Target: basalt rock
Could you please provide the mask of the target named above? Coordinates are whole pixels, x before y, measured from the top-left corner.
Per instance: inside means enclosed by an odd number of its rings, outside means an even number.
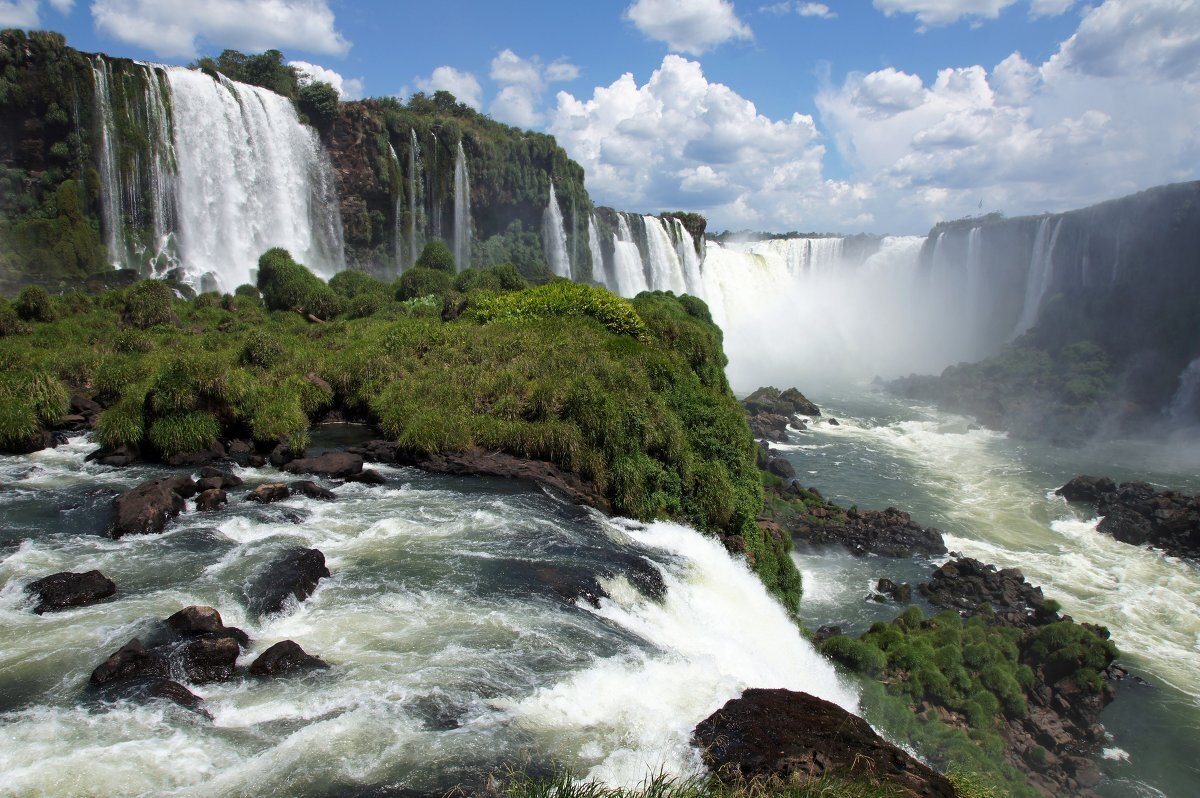
[[[203,636],[226,637],[233,639],[242,647],[249,645],[250,639],[244,631],[238,628],[225,626],[219,611],[212,607],[193,605],[183,609],[168,618],[165,623],[177,636],[191,638]]]
[[[306,480],[290,482],[289,488],[292,493],[299,493],[309,498],[323,500],[333,500],[337,498],[337,494],[330,490],[312,481]]]
[[[891,557],[907,557],[920,554],[935,555],[944,554],[947,550],[939,531],[934,528],[925,528],[911,519],[908,513],[890,507],[882,511],[864,511],[848,510],[828,503],[823,506],[813,507],[781,524],[793,535],[794,540],[817,546],[839,544],[855,555],[874,554]]]
[[[173,454],[163,458],[163,462],[172,466],[193,466],[223,460],[226,456],[226,450],[220,442],[214,441],[207,449],[191,452]]]
[[[906,582],[902,583],[897,583],[888,578],[882,578],[877,581],[876,588],[879,594],[890,598],[897,603],[906,604],[910,603],[912,595],[912,589],[910,584]]]
[[[274,562],[262,572],[247,591],[251,608],[262,616],[283,611],[290,597],[302,602],[314,592],[320,579],[330,576],[323,553],[315,549],[295,549]]]
[[[361,455],[348,452],[327,452],[315,457],[297,459],[287,463],[283,466],[283,470],[289,473],[304,473],[331,478],[346,478],[362,471],[364,459]]]
[[[1097,514],[1103,517],[1096,529],[1119,541],[1139,546],[1150,546],[1171,555],[1200,561],[1200,497],[1186,495],[1170,490],[1159,491],[1144,481],[1129,481],[1116,486],[1111,479],[1081,476],[1073,479],[1056,492],[1071,501],[1084,501],[1093,505]]]
[[[256,487],[250,494],[248,498],[252,501],[267,504],[286,499],[290,494],[290,490],[288,485],[284,483],[268,483]]]
[[[151,480],[123,493],[114,499],[115,521],[110,530],[110,536],[116,539],[128,534],[147,534],[161,532],[169,520],[185,509],[186,499],[195,495],[197,488],[190,476],[175,476],[162,479]]]
[[[209,466],[205,466],[201,471],[201,479],[198,484],[204,483],[216,487],[223,489],[228,489],[243,486],[243,480],[239,477],[229,472]]]
[[[928,583],[919,584],[919,590],[934,606],[955,610],[964,615],[975,614],[984,603],[989,605],[999,621],[1014,627],[1027,627],[1057,620],[1057,613],[1046,604],[1041,588],[1028,584],[1019,569],[1012,568],[998,569],[993,565],[966,557],[953,560],[937,568]]]
[[[165,653],[156,649],[147,650],[139,638],[134,638],[108,657],[103,663],[93,670],[90,681],[93,686],[99,687],[115,682],[126,680],[152,677],[170,678],[170,663]]]
[[[344,479],[348,482],[353,482],[371,485],[381,485],[386,484],[387,480],[382,474],[373,469],[364,469],[360,473],[349,475]]]
[[[779,689],[749,689],[695,726],[692,742],[701,748],[703,758],[722,780],[738,785],[754,779],[779,779],[787,783],[812,784],[830,776],[876,784],[893,794],[910,798],[957,798],[949,780],[877,735],[866,722],[832,703],[805,693]]]
[[[38,597],[39,603],[34,609],[34,613],[41,614],[46,612],[90,605],[114,595],[116,591],[116,584],[97,570],[82,573],[60,572],[34,581],[25,587],[26,591]]]
[[[138,677],[114,682],[106,684],[96,690],[96,694],[102,701],[130,701],[139,703],[156,699],[169,701],[212,720],[212,715],[202,708],[203,700],[181,684],[168,678],[154,676],[152,677]]]
[[[286,640],[274,644],[261,654],[250,666],[249,673],[253,676],[281,676],[297,672],[329,668],[328,664],[318,657],[308,654],[294,641]]]
[[[141,452],[137,446],[124,444],[111,449],[100,448],[91,453],[85,458],[86,462],[96,462],[102,465],[114,467],[123,467],[141,460]]]
[[[228,497],[225,491],[218,488],[203,490],[196,498],[195,503],[197,510],[203,512],[209,512],[217,510],[222,505],[227,503]]]

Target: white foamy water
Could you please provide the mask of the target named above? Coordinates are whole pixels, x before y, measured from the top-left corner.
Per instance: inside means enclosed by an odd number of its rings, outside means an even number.
[[[77,438],[70,446],[28,457],[0,458],[0,541],[0,764],[6,795],[319,795],[359,785],[402,785],[431,789],[479,779],[490,769],[510,765],[560,766],[634,786],[654,772],[693,773],[699,761],[687,741],[695,724],[747,687],[791,687],[820,695],[853,710],[857,699],[804,639],[754,576],[715,542],[681,525],[616,523],[517,483],[433,477],[413,470],[381,467],[387,486],[341,485],[334,503],[294,497],[268,507],[244,502],[246,488],[288,477],[272,470],[238,470],[247,487],[233,491],[229,508],[213,514],[186,513],[160,534],[111,540],[101,536],[112,496],[163,469],[110,469],[82,462],[91,445]],[[331,670],[302,677],[191,686],[213,716],[212,722],[168,704],[92,706],[85,691],[90,670],[132,637],[149,634],[158,620],[190,604],[210,604],[254,639],[243,666],[276,641],[292,639],[330,663]],[[332,573],[309,599],[280,616],[259,617],[248,609],[243,589],[267,563],[294,545],[322,550]],[[32,614],[22,586],[53,571],[98,568],[118,583],[117,597],[92,607],[39,616]],[[577,573],[598,575],[610,595],[599,608],[563,602],[553,586]],[[632,558],[660,571],[668,590],[660,603],[638,592],[624,574]]]

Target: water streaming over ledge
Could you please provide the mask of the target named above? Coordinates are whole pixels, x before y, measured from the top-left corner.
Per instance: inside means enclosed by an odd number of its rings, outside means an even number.
[[[674,523],[634,524],[565,504],[522,482],[429,476],[417,470],[381,467],[386,486],[342,485],[334,503],[296,497],[264,507],[235,494],[229,507],[215,514],[185,513],[162,534],[111,540],[100,536],[112,492],[161,474],[161,468],[110,469],[83,462],[93,445],[79,437],[66,446],[26,457],[0,457],[0,581],[0,766],[8,795],[325,795],[352,787],[387,784],[432,790],[478,779],[495,766],[562,766],[618,784],[634,785],[661,768],[683,776],[699,768],[698,754],[688,743],[692,726],[748,686],[804,689],[854,710],[857,699],[813,649],[745,565],[732,559],[718,542]],[[331,670],[306,677],[195,686],[214,721],[163,704],[92,707],[83,700],[89,672],[113,650],[190,603],[212,605],[255,640],[242,666],[274,642],[291,638],[332,664]],[[319,547],[332,572],[312,597],[283,616],[260,618],[248,611],[242,591],[250,577],[288,546]],[[100,605],[41,616],[31,613],[22,585],[53,571],[98,568],[118,582],[119,595]],[[609,595],[597,608],[560,598],[553,585],[578,573],[597,574]],[[667,589],[661,602],[641,593],[628,576],[631,561],[660,572]],[[249,488],[284,476],[265,469],[239,471]]]
[[[551,271],[555,276],[570,278],[572,275],[571,264],[568,252],[567,235],[564,225],[564,218],[556,196],[555,188],[551,182],[548,203],[543,215],[543,244],[547,261]]]

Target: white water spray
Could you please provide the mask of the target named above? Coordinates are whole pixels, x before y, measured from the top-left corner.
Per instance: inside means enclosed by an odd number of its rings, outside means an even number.
[[[556,276],[570,278],[572,273],[568,252],[567,237],[562,213],[557,200],[554,186],[551,181],[548,203],[543,215],[543,241],[546,259],[552,273]]]
[[[457,269],[461,271],[470,268],[471,244],[471,222],[470,189],[465,152],[460,139],[457,145],[454,172],[454,256]]]

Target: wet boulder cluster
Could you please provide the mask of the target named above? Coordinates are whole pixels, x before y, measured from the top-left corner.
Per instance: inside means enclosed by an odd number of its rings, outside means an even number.
[[[1169,555],[1200,561],[1200,497],[1186,495],[1172,490],[1158,490],[1144,481],[1133,481],[1117,484],[1109,478],[1082,475],[1074,478],[1055,492],[1069,501],[1090,505],[1101,519],[1097,527],[1098,531],[1124,543],[1158,549]]]

